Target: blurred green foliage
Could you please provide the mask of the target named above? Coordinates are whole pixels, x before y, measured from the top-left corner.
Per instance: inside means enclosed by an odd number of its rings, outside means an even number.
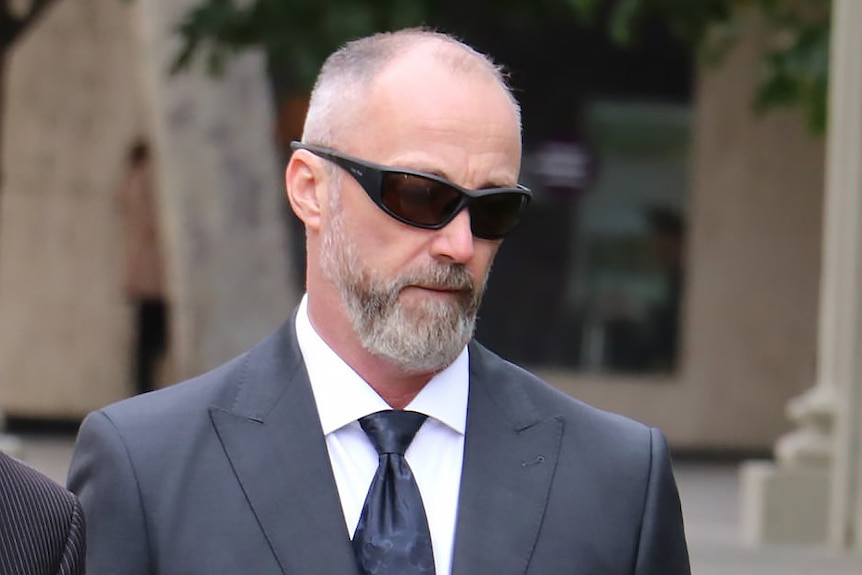
[[[3,58],[11,47],[41,16],[44,12],[58,0],[32,0],[23,4],[14,0],[0,0],[0,58]]]
[[[761,112],[778,107],[794,106],[802,108],[811,131],[821,136],[826,130],[831,0],[569,0],[587,17],[594,18],[604,10],[610,10],[609,32],[616,41],[625,44],[636,44],[639,26],[646,18],[657,16],[664,21],[673,34],[697,48],[706,64],[719,64],[747,27],[759,21],[768,31],[769,43],[762,57],[760,81],[752,102],[755,112]]]
[[[803,109],[809,125],[815,133],[824,133],[826,122],[830,0],[497,0],[495,9],[511,14],[515,18],[531,18],[564,5],[582,20],[603,26],[614,40],[625,45],[636,45],[642,25],[649,17],[663,20],[671,32],[698,49],[705,63],[718,64],[757,14],[769,31],[772,41],[763,56],[761,81],[753,100],[753,108],[759,112],[780,106],[798,106]],[[175,71],[189,66],[195,58],[202,58],[211,72],[218,73],[233,54],[249,47],[264,48],[272,66],[290,70],[295,86],[301,91],[309,88],[321,63],[333,49],[347,40],[377,31],[424,24],[435,25],[439,4],[433,0],[204,0],[188,12],[178,28],[183,43],[174,64]]]
[[[178,29],[184,42],[174,64],[175,70],[187,67],[195,56],[202,56],[210,72],[219,73],[229,57],[238,51],[251,47],[263,47],[271,60],[290,63],[294,77],[301,90],[309,88],[322,62],[329,53],[345,41],[377,31],[415,25],[426,20],[429,6],[433,3],[422,0],[335,0],[253,0],[249,2],[237,2],[233,0],[205,0],[187,14]]]

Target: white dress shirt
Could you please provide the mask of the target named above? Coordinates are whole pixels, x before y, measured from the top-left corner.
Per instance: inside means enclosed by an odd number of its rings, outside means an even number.
[[[358,422],[360,418],[375,412],[391,408],[360,376],[337,355],[315,331],[308,316],[307,295],[302,298],[296,317],[296,333],[315,399],[348,531],[352,536],[358,523],[367,493],[378,466],[378,454]],[[437,575],[448,575],[451,569],[465,434],[469,380],[469,359],[466,347],[451,365],[432,378],[405,409],[427,414],[428,418],[419,430],[405,455],[414,475],[423,500],[430,531]]]

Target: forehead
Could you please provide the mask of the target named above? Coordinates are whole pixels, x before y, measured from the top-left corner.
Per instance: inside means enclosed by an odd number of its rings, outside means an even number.
[[[369,83],[367,94],[357,110],[348,135],[350,151],[367,159],[385,164],[395,164],[441,172],[451,178],[491,177],[500,180],[516,181],[520,162],[520,128],[516,110],[507,92],[490,70],[478,61],[474,62],[445,52],[435,51],[435,47],[419,47],[397,58],[380,71]],[[493,174],[479,174],[475,172],[497,172]]]

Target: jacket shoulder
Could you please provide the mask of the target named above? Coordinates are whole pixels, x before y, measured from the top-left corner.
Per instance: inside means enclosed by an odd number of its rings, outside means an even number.
[[[133,443],[162,437],[170,443],[177,434],[188,433],[205,422],[209,425],[210,411],[214,408],[226,411],[264,409],[273,403],[284,390],[284,380],[294,371],[304,367],[294,333],[292,317],[272,334],[259,342],[248,351],[205,373],[161,389],[122,400],[101,409],[97,414],[106,418],[119,434]]]
[[[173,419],[182,420],[207,409],[212,403],[231,402],[230,394],[235,393],[235,383],[241,379],[248,357],[247,352],[205,373],[163,388],[124,399],[104,407],[100,411],[115,423],[133,424],[139,421],[151,425],[154,418],[162,423]]]
[[[529,371],[500,357],[480,344],[474,343],[470,348],[472,369],[492,383],[493,387],[500,387],[499,392],[522,398],[521,404],[526,403],[525,409],[533,410],[536,418],[559,417],[564,420],[568,429],[586,429],[595,439],[606,434],[608,440],[636,437],[648,442],[650,434],[649,427],[628,417],[599,409],[563,392]]]

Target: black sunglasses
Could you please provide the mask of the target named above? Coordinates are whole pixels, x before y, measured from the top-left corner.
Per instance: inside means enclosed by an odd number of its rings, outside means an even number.
[[[425,229],[441,229],[451,222],[462,209],[469,207],[472,234],[479,238],[493,240],[500,239],[512,231],[519,221],[521,213],[532,197],[532,192],[524,186],[468,190],[438,176],[413,170],[389,167],[361,160],[327,148],[294,141],[291,145],[292,150],[303,149],[334,163],[352,175],[376,205],[392,217],[405,224]]]

